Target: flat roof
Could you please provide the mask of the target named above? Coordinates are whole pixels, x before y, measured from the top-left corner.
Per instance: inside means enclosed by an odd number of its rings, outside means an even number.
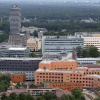
[[[7,49],[10,50],[17,50],[22,51],[27,49],[27,47],[11,47]]]
[[[12,58],[8,57],[10,58],[3,57],[1,58],[0,59],[1,60],[42,60],[42,58],[23,58],[15,57],[17,58],[11,57]]]
[[[53,62],[76,62],[76,61],[71,59],[67,60],[60,60],[56,59],[54,60],[44,60],[39,63],[51,64],[49,63]]]
[[[84,71],[80,71],[76,70],[77,71],[69,70],[55,70],[43,69],[37,69],[36,72],[42,72],[40,73],[45,72],[49,72],[62,73],[78,73],[76,74],[80,73],[83,73],[84,75]]]
[[[93,75],[84,75],[86,76],[91,77],[94,78],[92,77],[100,78],[100,75],[95,74]]]

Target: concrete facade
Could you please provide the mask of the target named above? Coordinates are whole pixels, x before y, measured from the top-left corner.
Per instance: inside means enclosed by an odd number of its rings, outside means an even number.
[[[77,67],[77,62],[73,61],[64,61],[66,62],[57,61],[53,62],[55,61],[45,61],[43,62],[44,61],[40,62],[39,67],[39,69],[35,71],[35,84],[40,84],[44,82],[54,82],[56,85],[57,81],[59,83],[76,83],[74,84],[78,83],[82,84],[82,88],[95,88],[100,87],[100,69],[90,69],[86,67]]]
[[[34,80],[34,76],[32,75],[34,75],[34,71],[36,71],[37,70],[39,66],[38,66],[40,61],[43,59],[40,58],[0,58],[0,72],[1,74],[6,73],[8,73],[12,75],[13,74],[18,74],[19,73],[20,74],[21,73],[26,75],[26,80]]]
[[[90,45],[91,46],[92,45],[98,48],[99,52],[100,50],[100,32],[76,32],[75,35],[76,37],[80,37],[84,39],[84,46]]]
[[[4,45],[6,46],[2,46],[0,49],[0,57],[29,57],[29,48],[27,47],[18,46],[17,44],[17,46],[11,45]]]
[[[10,33],[13,34],[19,33],[21,30],[21,10],[17,5],[13,5],[11,9],[10,10]]]
[[[82,38],[77,38],[70,36],[43,36],[42,39],[42,54],[46,52],[55,52],[59,53],[72,52],[74,47],[75,49],[78,45],[79,46],[83,47],[84,43],[83,45],[84,41]]]

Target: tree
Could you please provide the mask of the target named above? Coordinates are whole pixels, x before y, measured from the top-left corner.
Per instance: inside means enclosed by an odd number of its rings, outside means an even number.
[[[1,100],[6,100],[7,98],[6,94],[4,92],[1,96]]]
[[[82,57],[83,53],[83,48],[80,46],[79,45],[76,49],[77,51],[77,55],[79,58]]]
[[[32,95],[28,94],[26,96],[26,100],[34,100],[34,97]]]
[[[75,100],[75,99],[74,95],[70,94],[69,96],[69,100]]]
[[[33,36],[38,37],[38,33],[35,29],[34,34],[35,35]]]
[[[56,95],[52,92],[46,92],[44,95],[44,99],[46,100],[57,99]]]
[[[10,99],[11,100],[17,100],[17,94],[15,93],[11,93],[9,97]]]
[[[74,95],[75,99],[78,100],[82,95],[82,93],[80,89],[76,88],[72,91],[72,95]]]
[[[30,83],[29,88],[37,88],[37,86],[33,84],[31,84]]]
[[[61,97],[61,100],[70,100],[68,95],[63,94]]]
[[[100,100],[100,97],[96,98],[93,100]]]
[[[21,93],[17,96],[17,100],[26,100],[26,95],[22,93]]]
[[[97,48],[98,47],[92,46],[90,46],[89,49],[89,56],[92,57],[99,57],[99,52]]]
[[[31,54],[30,52],[30,57],[36,57],[36,54],[32,52]]]
[[[42,96],[38,96],[37,99],[38,100],[45,100]]]
[[[80,96],[79,100],[86,100],[84,96],[82,94],[81,97]]]

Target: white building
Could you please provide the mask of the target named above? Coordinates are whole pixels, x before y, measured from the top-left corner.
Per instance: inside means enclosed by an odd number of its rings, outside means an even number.
[[[9,45],[5,45],[1,47],[0,50],[0,57],[29,57],[29,48],[27,47],[23,47],[18,45],[16,46]]]
[[[84,47],[88,45],[92,45],[98,48],[99,52],[100,50],[100,32],[76,32],[75,35],[76,37],[80,37],[84,39]]]
[[[80,64],[96,64],[96,60],[98,59],[95,58],[77,58],[77,63]]]
[[[79,46],[83,47],[83,44],[84,42],[82,38],[78,38],[70,36],[69,37],[65,36],[43,36],[42,39],[42,54],[46,52],[56,52],[61,53],[72,52],[74,47],[75,49],[78,45]]]

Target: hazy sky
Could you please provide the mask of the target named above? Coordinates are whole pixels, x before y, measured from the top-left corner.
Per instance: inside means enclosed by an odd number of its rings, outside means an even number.
[[[28,1],[36,1],[34,2],[38,1],[42,1],[40,2],[45,1],[100,1],[100,0],[0,0],[1,1],[5,2],[8,1],[14,1],[12,2],[17,1],[25,1],[23,2]]]

